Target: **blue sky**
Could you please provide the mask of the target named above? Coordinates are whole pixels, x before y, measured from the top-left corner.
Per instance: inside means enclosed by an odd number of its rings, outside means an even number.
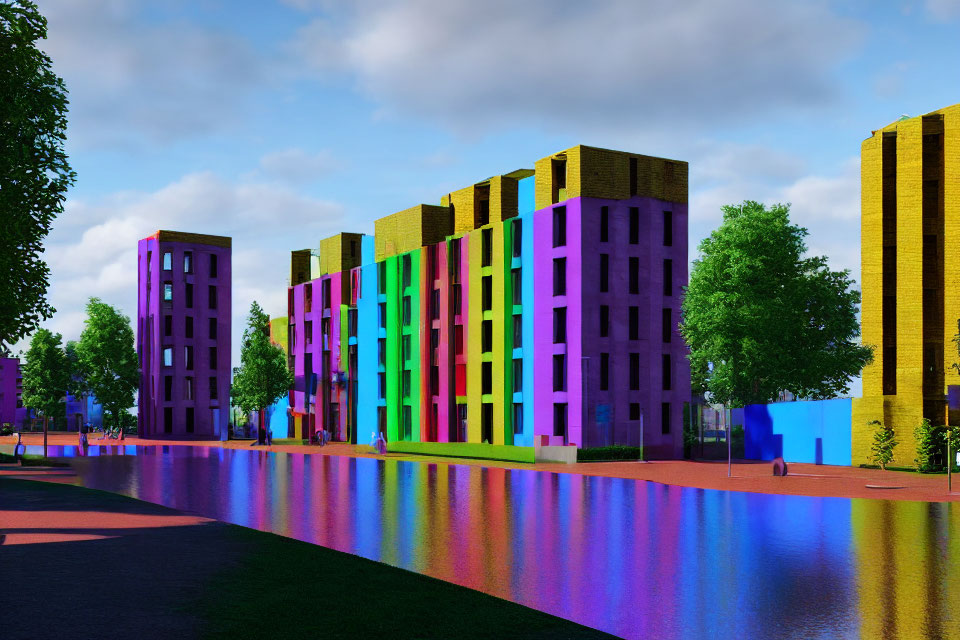
[[[810,229],[809,248],[859,277],[859,145],[870,133],[906,113],[913,117],[960,101],[960,0],[896,2],[847,1],[695,0],[672,3],[614,0],[587,3],[556,0],[464,2],[455,1],[209,0],[39,0],[40,9],[49,19],[49,39],[42,44],[70,90],[71,109],[67,148],[79,179],[46,246],[53,277],[49,297],[59,313],[45,325],[71,339],[80,335],[86,299],[95,295],[135,315],[136,240],[160,228],[229,235],[234,239],[234,360],[248,304],[256,298],[273,315],[284,315],[289,250],[316,246],[320,239],[342,230],[373,233],[373,220],[422,202],[435,203],[445,193],[580,143],[687,160],[690,164],[691,260],[698,242],[720,222],[720,206],[748,199],[792,203],[792,220]]]

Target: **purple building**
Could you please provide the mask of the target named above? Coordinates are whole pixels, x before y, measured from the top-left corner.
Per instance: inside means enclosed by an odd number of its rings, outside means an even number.
[[[18,415],[17,409],[22,409],[21,393],[22,389],[22,381],[20,371],[20,363],[18,358],[5,358],[0,358],[0,426],[16,424]]]
[[[226,438],[230,403],[231,359],[231,238],[161,230],[138,243],[138,306],[137,341],[141,367],[139,398],[138,435],[143,438],[193,439],[202,440]]]

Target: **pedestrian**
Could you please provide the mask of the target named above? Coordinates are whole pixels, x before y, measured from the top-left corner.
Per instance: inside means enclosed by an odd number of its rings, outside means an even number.
[[[379,437],[377,441],[377,450],[380,455],[386,455],[386,441],[384,436],[382,432],[381,432]]]
[[[267,446],[272,446],[272,434],[269,428],[268,427],[265,431],[265,442]]]

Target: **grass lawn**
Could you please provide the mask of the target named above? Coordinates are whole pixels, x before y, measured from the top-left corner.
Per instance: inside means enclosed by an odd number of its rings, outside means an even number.
[[[333,550],[242,527],[216,522],[208,524],[125,530],[83,528],[82,532],[116,536],[108,539],[3,546],[3,582],[7,593],[1,636],[6,639],[51,637],[68,633],[71,637],[204,638],[607,638],[614,637],[547,614],[445,582]],[[0,478],[0,510],[117,512],[173,516],[177,511],[114,494],[66,485]],[[52,532],[44,528],[16,533]],[[65,523],[63,532],[77,531]]]

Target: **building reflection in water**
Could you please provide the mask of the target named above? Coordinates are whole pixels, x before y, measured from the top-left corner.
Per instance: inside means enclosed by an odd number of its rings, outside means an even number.
[[[185,447],[163,447],[74,459],[84,484],[329,547],[456,583],[626,637],[689,638],[725,637],[834,638],[960,637],[955,611],[960,611],[960,554],[954,536],[959,518],[950,505],[769,495],[681,488],[641,481],[456,465]]]

